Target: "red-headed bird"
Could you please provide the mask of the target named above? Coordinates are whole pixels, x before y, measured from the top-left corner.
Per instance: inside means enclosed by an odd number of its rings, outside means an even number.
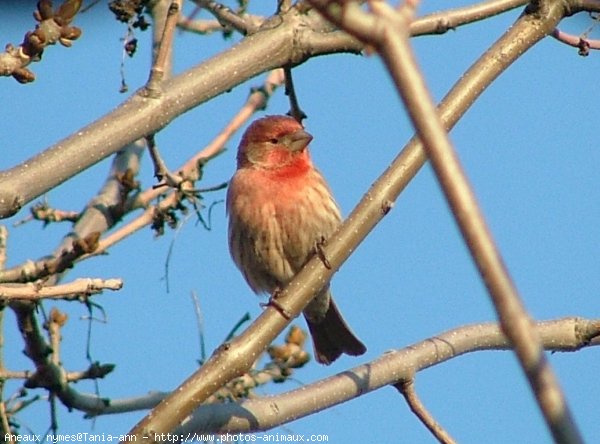
[[[234,261],[254,292],[271,294],[284,287],[313,255],[317,244],[331,235],[341,223],[340,211],[324,178],[311,162],[308,146],[313,137],[294,119],[286,116],[268,116],[252,122],[242,137],[237,156],[237,169],[230,182],[227,197],[227,210],[229,217],[229,248]],[[366,350],[365,346],[351,331],[338,310],[327,284],[303,311],[313,340],[316,361],[328,365],[344,353],[355,356],[363,354]]]

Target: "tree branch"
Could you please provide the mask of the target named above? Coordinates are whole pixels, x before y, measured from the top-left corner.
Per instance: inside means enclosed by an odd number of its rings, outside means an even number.
[[[210,34],[214,32],[219,32],[226,31],[229,29],[221,24],[221,23],[216,20],[192,20],[186,17],[180,17],[180,18],[177,24],[178,28],[182,30],[202,35]]]
[[[198,408],[185,424],[174,430],[175,434],[201,431],[205,433],[248,433],[267,430],[362,396],[379,389],[413,378],[418,372],[470,353],[495,350],[512,350],[510,342],[496,323],[485,323],[459,327],[436,335],[398,350],[384,353],[377,359],[321,380],[281,394],[225,405],[204,405]],[[600,320],[571,317],[556,320],[536,322],[535,327],[544,347],[547,351],[572,352],[590,346],[600,346]]]
[[[24,386],[28,388],[46,388],[66,406],[77,405],[79,409],[86,411],[100,402],[107,402],[96,396],[82,395],[71,387],[70,381],[87,378],[88,379],[102,378],[114,369],[114,365],[94,363],[85,372],[67,373],[60,362],[57,344],[60,339],[60,332],[58,331],[67,320],[66,316],[56,310],[52,311],[48,325],[54,348],[49,345],[43,336],[34,313],[36,305],[29,301],[12,301],[10,305],[16,315],[17,323],[25,344],[24,354],[35,364],[35,372],[28,374]]]
[[[528,0],[489,0],[475,4],[458,8],[445,10],[414,19],[410,25],[410,31],[411,35],[441,34],[465,24],[476,22],[528,4]]]
[[[596,39],[589,39],[580,35],[581,36],[576,36],[562,31],[557,28],[550,34],[557,40],[568,45],[579,49],[579,55],[584,56],[589,55],[589,50],[600,50],[600,40]]]
[[[174,35],[181,9],[182,0],[164,0],[155,3],[151,9],[154,20],[154,42],[155,54],[146,87],[147,95],[154,96],[160,94],[162,83],[166,78],[170,77],[171,71]]]
[[[13,300],[21,300],[38,301],[44,299],[55,299],[72,300],[100,293],[104,290],[121,290],[123,283],[121,279],[78,279],[70,283],[52,286],[43,286],[35,284],[12,284],[0,285],[0,301]]]
[[[194,0],[195,3],[209,11],[218,21],[222,27],[228,27],[234,29],[243,35],[251,34],[257,31],[265,19],[264,17],[247,15],[248,14],[241,15],[230,9],[230,8],[215,1],[209,0]]]
[[[455,444],[456,442],[449,434],[434,418],[427,410],[420,400],[414,388],[414,379],[410,379],[394,384],[394,387],[402,394],[413,413],[434,436],[441,444]]]

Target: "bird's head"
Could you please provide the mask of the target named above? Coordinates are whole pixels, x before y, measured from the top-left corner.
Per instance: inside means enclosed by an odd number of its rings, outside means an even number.
[[[291,117],[287,116],[267,116],[253,122],[246,130],[239,145],[237,159],[239,168],[256,168],[285,171],[292,173],[296,170],[311,167],[312,165],[307,147],[312,139],[311,135],[305,131],[301,124]]]

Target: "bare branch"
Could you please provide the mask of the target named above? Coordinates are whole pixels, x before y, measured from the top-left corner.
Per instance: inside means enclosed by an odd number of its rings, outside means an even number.
[[[298,12],[293,8],[281,17],[281,23],[275,27],[269,27],[247,38],[227,51],[172,79],[164,87],[164,95],[159,99],[146,99],[143,88],[115,110],[40,154],[7,171],[0,172],[0,218],[11,216],[28,202],[71,177],[140,138],[159,130],[180,114],[232,88],[259,73],[290,64],[298,64],[309,58],[317,55],[344,52],[359,53],[364,46],[354,38],[334,29],[315,12]],[[418,30],[423,33],[439,32],[439,21],[422,18],[429,23]],[[421,27],[416,19],[414,26]]]
[[[242,15],[237,13],[226,6],[218,2],[210,0],[195,0],[195,3],[212,13],[222,26],[226,28],[230,27],[241,33],[243,35],[248,35],[254,33],[265,20],[263,17],[255,16],[251,16],[246,14]]]
[[[145,148],[142,141],[136,141],[117,153],[114,158],[107,178],[101,189],[89,202],[84,210],[79,216],[72,230],[62,241],[52,254],[36,261],[29,261],[6,270],[0,269],[0,282],[30,282],[43,278],[47,278],[45,284],[54,284],[60,279],[61,275],[52,275],[59,269],[61,273],[73,265],[73,260],[78,257],[73,251],[73,244],[82,243],[81,239],[88,239],[92,240],[116,224],[132,208],[126,203],[130,193],[137,190],[139,185],[135,179],[140,167],[141,156]],[[93,252],[89,247],[84,251],[80,251],[79,255]],[[90,247],[94,247],[94,242],[87,242]]]
[[[414,388],[414,379],[409,379],[393,385],[404,397],[411,410],[434,436],[441,444],[454,444],[456,442],[449,434],[434,418],[427,410],[420,400]]]
[[[579,49],[579,55],[584,56],[589,55],[589,50],[600,50],[600,40],[593,39],[589,39],[581,36],[577,36],[564,32],[557,28],[550,34],[557,40],[568,45]]]
[[[146,91],[151,96],[155,96],[160,93],[160,88],[163,80],[170,76],[171,66],[171,58],[174,36],[175,31],[182,5],[182,0],[163,0],[155,3],[152,9],[155,20],[155,27],[162,25],[159,39],[155,38],[156,55],[154,58],[149,78],[146,85]],[[156,9],[163,11],[166,9],[166,13],[161,14],[161,20],[156,20],[157,13]]]
[[[18,326],[25,343],[25,354],[35,365],[36,371],[28,375],[24,385],[27,388],[44,388],[50,391],[51,396],[55,396],[66,406],[74,405],[81,410],[88,411],[87,407],[106,401],[96,396],[83,395],[73,389],[69,383],[70,380],[102,378],[115,367],[111,364],[102,365],[97,363],[90,366],[86,371],[69,375],[63,368],[58,355],[58,344],[60,340],[60,329],[67,320],[66,316],[56,310],[51,313],[48,327],[50,331],[53,347],[48,344],[43,336],[34,313],[36,305],[28,301],[12,301],[10,306],[16,314]]]
[[[15,227],[26,223],[33,220],[42,221],[45,226],[51,223],[67,221],[68,222],[76,222],[80,215],[80,213],[75,211],[68,211],[51,208],[46,200],[44,200],[30,207],[31,214],[27,217],[13,224]]]
[[[37,360],[36,365],[36,373],[10,372],[0,373],[0,377],[22,378],[27,377],[26,385],[31,388],[40,387],[46,388],[68,408],[83,411],[90,417],[102,414],[110,414],[149,409],[153,407],[166,397],[166,393],[152,392],[142,396],[120,399],[110,399],[76,391],[70,383],[84,379],[95,379],[102,378],[111,372],[116,367],[112,364],[92,363],[89,368],[82,372],[65,372],[59,363],[57,351],[53,351],[53,359]],[[235,402],[249,397],[255,388],[275,381],[282,382],[292,377],[294,369],[301,368],[309,359],[309,355],[304,348],[305,335],[296,328],[292,328],[286,338],[284,345],[274,346],[270,354],[271,360],[260,369],[243,374],[218,390],[207,402],[210,403]],[[59,331],[66,319],[55,310],[48,322],[54,346],[58,350]],[[45,343],[41,336],[38,340]]]
[[[445,10],[414,19],[410,25],[410,31],[411,35],[441,34],[463,25],[483,20],[527,4],[529,0],[489,0],[459,8]]]
[[[6,226],[0,224],[0,272],[4,270],[6,262],[7,257],[7,253],[8,231]]]
[[[191,20],[185,17],[180,17],[177,25],[179,29],[195,33],[202,35],[210,34],[214,32],[226,31],[228,28],[223,26],[221,23],[216,20]]]
[[[12,284],[0,285],[0,301],[5,300],[24,300],[35,301],[45,299],[52,299],[75,300],[84,297],[86,298],[92,295],[100,293],[105,290],[120,290],[123,285],[122,279],[78,279],[70,283],[52,286],[45,286],[37,284]]]
[[[168,168],[162,157],[156,144],[154,135],[150,135],[146,137],[148,149],[154,166],[154,175],[160,183],[154,185],[154,188],[158,188],[162,186],[167,186],[173,188],[178,188],[183,181],[182,177],[172,173]]]
[[[94,380],[103,378],[114,370],[115,366],[114,364],[101,364],[97,362],[92,362],[87,370],[76,372],[66,372],[66,378],[68,382],[74,382],[89,379]]]
[[[28,371],[12,371],[4,369],[3,369],[1,370],[0,371],[0,378],[4,380],[11,379],[26,379],[30,377],[30,372]]]
[[[71,268],[76,260],[84,255],[93,253],[97,249],[100,232],[92,232],[83,238],[76,238],[72,241],[70,235],[64,242],[70,242],[70,245],[62,250],[54,256],[40,259],[36,261],[29,261],[19,266],[4,270],[0,270],[0,283],[24,283],[33,281],[55,275],[59,275],[69,268]]]
[[[301,123],[307,117],[303,110],[301,109],[296,93],[293,82],[292,71],[293,70],[289,67],[284,68],[285,76],[285,92],[289,99],[290,105],[290,111],[287,113]]]

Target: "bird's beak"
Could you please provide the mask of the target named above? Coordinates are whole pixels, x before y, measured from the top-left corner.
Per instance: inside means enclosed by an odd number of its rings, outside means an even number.
[[[300,129],[289,135],[289,141],[288,145],[291,151],[300,151],[305,149],[313,138],[313,136],[304,130]]]

